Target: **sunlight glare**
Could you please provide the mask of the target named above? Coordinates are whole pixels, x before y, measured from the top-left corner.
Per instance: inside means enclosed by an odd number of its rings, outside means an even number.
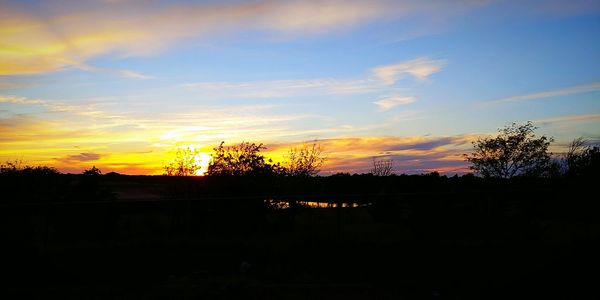
[[[200,166],[200,168],[194,173],[198,176],[202,176],[207,172],[209,163],[211,158],[211,155],[203,152],[199,152],[195,157],[196,164]]]

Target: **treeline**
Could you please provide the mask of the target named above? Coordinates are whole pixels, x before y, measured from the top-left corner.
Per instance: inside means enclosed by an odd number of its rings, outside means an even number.
[[[536,127],[530,122],[523,124],[514,123],[499,130],[499,134],[494,137],[485,137],[473,142],[473,152],[463,155],[466,161],[471,163],[470,169],[476,174],[486,178],[541,177],[597,177],[600,164],[600,147],[592,144],[583,138],[577,138],[570,143],[566,153],[557,156],[548,150],[553,138],[545,136],[535,136]],[[214,148],[206,170],[201,170],[202,162],[198,160],[199,150],[188,148],[178,149],[173,159],[164,166],[166,176],[182,176],[205,175],[211,177],[310,177],[318,175],[326,159],[324,151],[318,143],[307,144],[289,149],[284,162],[276,163],[265,157],[261,151],[267,148],[261,143],[244,142],[228,146],[223,142]],[[20,160],[0,165],[0,174],[4,177],[13,175],[24,176],[50,176],[60,174],[54,167],[24,165]],[[373,165],[367,174],[380,177],[396,175],[393,159],[373,159]],[[83,171],[82,175],[94,176],[102,174],[101,170],[94,166]],[[118,175],[113,172],[106,175]],[[351,174],[335,174],[339,176]]]
[[[451,194],[463,195],[478,194],[483,198],[487,195],[497,195],[509,191],[532,191],[560,189],[564,191],[589,190],[598,177],[567,177],[545,178],[519,177],[509,179],[477,177],[472,174],[448,176],[433,172],[428,174],[377,176],[370,174],[348,174],[342,173],[329,176],[298,177],[290,176],[190,176],[183,177],[169,176],[139,176],[63,174],[44,175],[6,174],[0,175],[0,188],[3,192],[2,203],[86,202],[103,201],[140,200],[164,200],[243,199],[255,199],[260,202],[269,199],[330,202],[334,203],[338,201],[347,202],[368,203],[380,198],[401,198],[412,194],[445,197]]]
[[[0,189],[2,193],[3,202],[34,202],[57,201],[79,201],[83,199],[90,201],[99,200],[111,200],[115,198],[113,193],[102,183],[108,178],[117,173],[111,173],[101,176],[101,170],[95,167],[87,169],[80,174],[64,174],[60,172],[55,168],[46,166],[33,166],[27,165],[20,161],[14,161],[0,165]]]
[[[485,137],[473,142],[473,152],[464,156],[465,160],[471,163],[470,169],[484,178],[543,177],[582,176],[595,176],[600,164],[600,148],[581,137],[571,142],[566,153],[562,155],[555,155],[548,150],[554,138],[545,136],[535,136],[536,127],[530,122],[523,124],[514,123],[501,129],[496,137]],[[263,144],[244,142],[231,146],[225,146],[223,141],[219,146],[215,147],[205,174],[209,176],[281,176],[308,177],[317,175],[326,160],[323,150],[319,144],[315,143],[297,148],[290,149],[283,163],[275,163],[262,155],[261,151],[266,149]],[[165,167],[166,175],[179,176],[197,175],[200,165],[196,158],[198,153],[190,149],[179,149],[174,160]],[[373,166],[368,173],[377,176],[389,176],[395,174],[393,159],[373,159]]]
[[[499,134],[494,137],[481,138],[473,143],[473,153],[464,155],[466,160],[472,163],[471,169],[485,178],[541,177],[582,176],[597,176],[600,163],[600,147],[590,145],[589,141],[579,137],[569,144],[567,152],[562,155],[554,155],[547,150],[554,139],[543,135],[538,137],[535,133],[536,127],[530,122],[523,124],[514,123],[499,130]]]
[[[289,149],[284,163],[275,163],[270,159],[268,159],[260,152],[266,148],[262,143],[258,143],[243,142],[236,145],[226,146],[225,142],[221,142],[219,146],[215,147],[207,168],[202,175],[213,176],[294,176],[305,177],[317,175],[326,159],[323,153],[321,146],[316,143],[310,144],[303,144],[302,146]],[[172,176],[190,176],[199,175],[198,172],[201,168],[201,163],[198,159],[199,150],[188,148],[182,148],[177,150],[175,158],[164,167],[165,175]]]

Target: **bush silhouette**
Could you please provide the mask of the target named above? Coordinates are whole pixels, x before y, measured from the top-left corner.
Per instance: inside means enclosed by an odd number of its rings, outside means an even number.
[[[11,174],[34,175],[41,175],[39,176],[48,175],[56,175],[61,173],[55,168],[46,166],[34,166],[24,165],[22,161],[16,160],[11,162],[7,162],[4,164],[0,165],[0,174]]]

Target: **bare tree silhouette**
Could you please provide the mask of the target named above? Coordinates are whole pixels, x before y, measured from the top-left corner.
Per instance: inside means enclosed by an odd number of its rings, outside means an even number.
[[[375,176],[388,176],[392,174],[393,172],[393,161],[392,159],[384,160],[377,160],[373,157],[373,165],[371,170],[371,174]]]

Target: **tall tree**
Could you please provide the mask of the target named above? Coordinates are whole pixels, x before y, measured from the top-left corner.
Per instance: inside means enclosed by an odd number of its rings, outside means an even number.
[[[499,130],[499,134],[495,137],[481,138],[473,143],[474,151],[470,154],[465,154],[465,159],[472,163],[471,169],[479,173],[485,177],[508,178],[519,176],[540,176],[547,172],[551,162],[551,153],[547,151],[550,144],[554,138],[543,136],[537,137],[535,134],[536,127],[530,122],[523,124],[514,123]]]

